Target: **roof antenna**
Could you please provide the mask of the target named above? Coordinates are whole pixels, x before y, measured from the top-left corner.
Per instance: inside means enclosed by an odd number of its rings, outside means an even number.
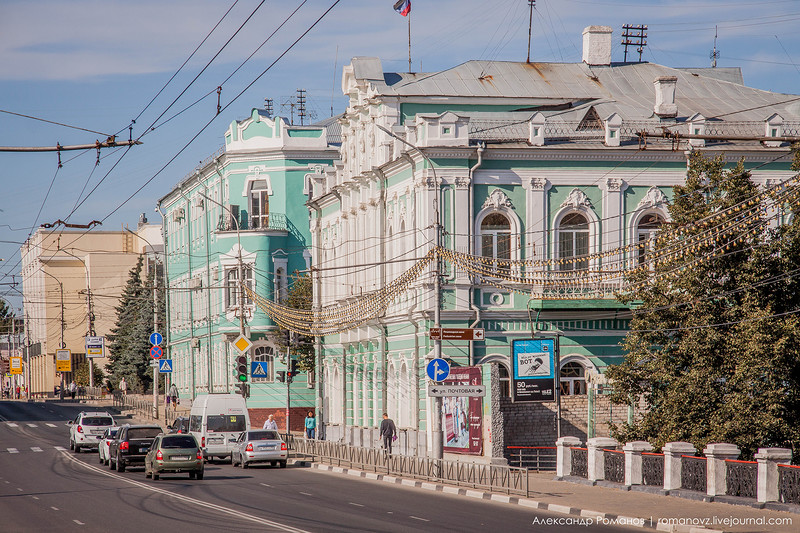
[[[530,63],[530,51],[531,45],[532,23],[532,16],[533,10],[535,6],[536,0],[528,0],[529,8],[530,6],[529,23],[528,45],[527,48],[527,63]]]
[[[717,68],[717,60],[720,56],[720,52],[716,49],[716,43],[718,35],[717,31],[717,27],[715,24],[715,33],[713,50],[711,51],[709,56],[711,60],[711,68]]]

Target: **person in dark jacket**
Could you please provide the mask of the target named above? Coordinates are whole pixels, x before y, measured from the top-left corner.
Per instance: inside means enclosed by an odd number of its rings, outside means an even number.
[[[396,433],[396,428],[394,422],[389,418],[387,413],[383,413],[383,419],[381,423],[379,432],[383,439],[383,446],[388,454],[392,454],[392,443]]]

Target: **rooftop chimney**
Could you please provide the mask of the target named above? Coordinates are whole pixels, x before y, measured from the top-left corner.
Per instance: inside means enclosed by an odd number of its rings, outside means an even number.
[[[654,79],[655,93],[655,103],[654,110],[655,114],[662,118],[667,117],[676,117],[678,109],[675,100],[675,96],[677,80],[677,76],[662,76]]]
[[[583,62],[589,65],[603,65],[608,66],[611,62],[611,46],[612,28],[608,26],[593,26],[585,27],[583,31]]]

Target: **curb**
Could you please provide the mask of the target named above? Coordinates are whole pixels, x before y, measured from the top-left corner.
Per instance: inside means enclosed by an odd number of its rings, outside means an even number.
[[[472,489],[467,489],[445,484],[408,479],[397,476],[367,472],[350,468],[339,467],[302,460],[298,460],[294,464],[300,466],[309,466],[314,469],[400,485],[496,502],[518,505],[534,509],[572,516],[589,521],[610,525],[631,526],[649,530],[682,533],[725,533],[721,530],[713,529],[697,526],[687,526],[653,523],[648,519],[601,512],[538,501],[522,497],[503,494],[499,494]]]

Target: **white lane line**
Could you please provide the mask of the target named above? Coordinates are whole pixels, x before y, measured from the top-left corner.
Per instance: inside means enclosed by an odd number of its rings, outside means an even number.
[[[63,447],[59,446],[55,446],[54,448],[59,451],[65,451],[67,450]]]
[[[16,453],[19,453],[18,449],[16,448],[7,448],[8,453],[12,454]]]
[[[312,494],[304,492],[299,492],[300,494],[308,496],[313,496]]]
[[[260,483],[260,485],[267,487],[271,487],[271,485],[264,483]]]
[[[56,510],[54,511],[59,511],[60,509],[56,507],[52,506],[51,505],[51,509]]]
[[[205,509],[212,509],[222,513],[230,515],[243,520],[246,520],[260,524],[269,526],[275,529],[292,533],[311,533],[305,530],[242,512],[241,511],[175,493],[172,491],[155,487],[151,485],[131,479],[83,462],[73,457],[65,451],[62,451],[64,458],[78,465],[94,472],[135,486],[142,489],[168,496],[187,503],[192,504]]]
[[[43,450],[39,447],[31,447],[31,450],[34,452],[42,452]]]
[[[31,423],[27,423],[27,426],[33,428],[35,428],[39,426],[36,424]]]
[[[17,488],[18,491],[23,492],[23,489],[21,488]]]
[[[35,496],[32,496],[33,499],[38,500],[39,500],[39,497]]]
[[[12,422],[8,422],[7,425],[9,427],[19,427],[18,424]]]
[[[418,517],[411,515],[410,514],[410,518],[417,520],[428,522],[430,521],[430,520]]]
[[[349,502],[350,505],[361,507],[365,507],[364,506],[363,504],[359,504],[354,502]]]
[[[85,525],[84,523],[79,521],[80,520],[75,519],[72,521],[78,525]]]
[[[50,423],[46,423],[47,426],[50,427],[54,428],[57,427],[55,424]]]

